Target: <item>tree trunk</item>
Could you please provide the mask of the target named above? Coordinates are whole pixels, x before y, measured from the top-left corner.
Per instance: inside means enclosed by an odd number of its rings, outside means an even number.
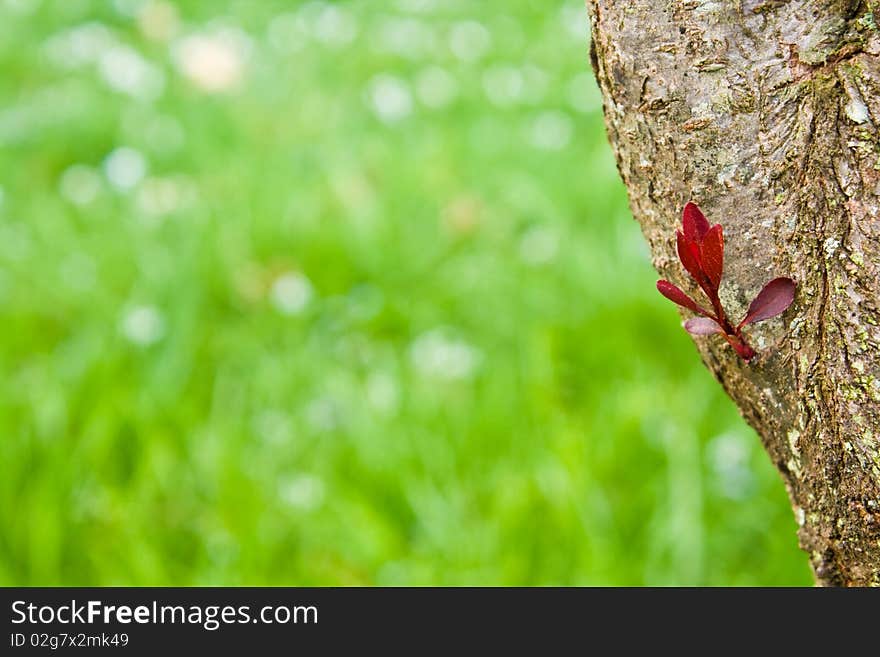
[[[718,336],[694,339],[703,359],[758,433],[785,481],[799,526],[799,542],[810,558],[817,581],[824,585],[880,585],[880,201],[880,33],[870,2],[855,0],[588,0],[592,24],[591,60],[603,94],[606,125],[633,212],[649,242],[658,272],[684,289],[697,294],[675,256],[674,235],[684,203],[693,198],[712,222],[724,225],[726,256],[722,297],[733,319],[742,318],[747,302],[771,277],[789,276],[798,282],[795,304],[780,318],[750,328],[750,342],[761,354],[748,365]]]

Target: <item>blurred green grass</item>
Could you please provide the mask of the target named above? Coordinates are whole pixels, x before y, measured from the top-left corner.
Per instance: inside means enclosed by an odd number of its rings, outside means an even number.
[[[0,492],[0,585],[546,585],[791,585],[811,582],[782,485],[752,432],[700,362],[671,305],[652,290],[655,277],[604,137],[599,97],[588,66],[586,17],[580,1],[207,2],[0,0],[0,417],[3,456]]]

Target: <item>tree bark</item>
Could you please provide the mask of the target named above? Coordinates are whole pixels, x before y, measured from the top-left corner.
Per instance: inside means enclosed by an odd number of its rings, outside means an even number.
[[[675,256],[674,235],[684,203],[692,198],[711,221],[724,225],[726,256],[722,298],[733,319],[741,318],[748,302],[771,277],[789,276],[798,282],[795,304],[780,318],[746,329],[760,356],[748,365],[719,337],[694,338],[701,356],[756,431],[785,482],[798,521],[800,546],[808,553],[818,584],[880,586],[880,201],[880,30],[870,2],[855,0],[588,0],[592,25],[591,60],[603,94],[606,125],[633,211],[651,248],[656,268],[666,278],[698,297]]]

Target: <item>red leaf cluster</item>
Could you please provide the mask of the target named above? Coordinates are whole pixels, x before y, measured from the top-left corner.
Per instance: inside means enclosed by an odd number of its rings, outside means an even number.
[[[729,320],[719,299],[719,290],[723,276],[724,250],[723,227],[719,224],[711,225],[696,204],[690,202],[683,208],[682,229],[676,232],[678,257],[683,267],[704,292],[712,307],[711,311],[701,306],[691,297],[676,286],[665,280],[658,280],[657,289],[661,294],[675,303],[699,315],[686,321],[683,326],[693,335],[708,335],[717,333],[723,336],[742,358],[748,362],[757,355],[742,335],[742,328],[747,325],[775,317],[785,311],[793,303],[796,284],[789,278],[781,277],[768,282],[751,303],[745,317],[736,327]]]

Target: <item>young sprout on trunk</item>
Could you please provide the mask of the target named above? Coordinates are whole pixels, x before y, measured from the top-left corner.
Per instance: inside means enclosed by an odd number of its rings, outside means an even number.
[[[743,327],[778,316],[790,306],[794,299],[796,284],[792,279],[784,277],[774,279],[767,283],[752,301],[744,318],[735,326],[729,319],[720,301],[719,290],[723,273],[724,248],[723,231],[721,224],[711,226],[696,204],[689,202],[683,209],[682,230],[676,231],[678,257],[683,267],[702,290],[711,305],[711,310],[705,308],[676,286],[665,280],[657,281],[657,289],[666,298],[699,315],[684,322],[684,328],[693,335],[700,336],[719,334],[730,344],[741,358],[749,363],[757,354],[748,343],[742,332]]]

